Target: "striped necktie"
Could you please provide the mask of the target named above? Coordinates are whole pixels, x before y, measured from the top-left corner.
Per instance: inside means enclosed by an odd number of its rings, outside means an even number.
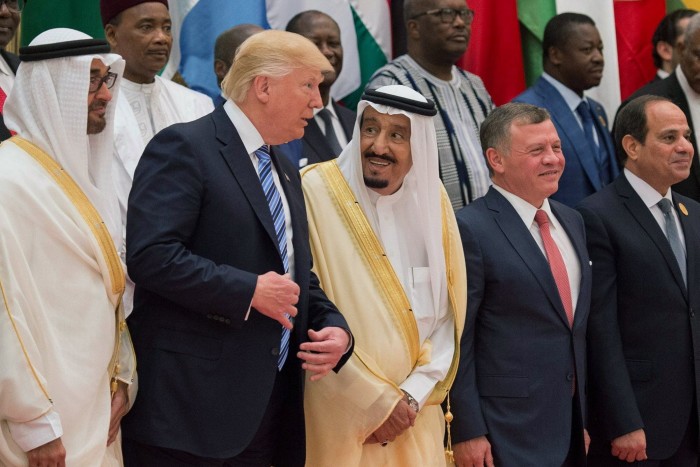
[[[279,251],[284,267],[285,273],[289,272],[289,264],[287,251],[286,223],[284,210],[281,198],[274,181],[271,164],[271,160],[268,146],[264,145],[254,152],[258,158],[258,173],[265,196],[267,200],[275,229]],[[280,349],[278,360],[278,369],[281,371],[288,355],[289,347],[290,330],[283,327],[281,336]]]
[[[663,213],[666,229],[666,236],[670,245],[679,267],[683,279],[687,287],[686,255],[674,217],[672,213],[673,207],[672,202],[666,198],[662,198],[657,204]]]

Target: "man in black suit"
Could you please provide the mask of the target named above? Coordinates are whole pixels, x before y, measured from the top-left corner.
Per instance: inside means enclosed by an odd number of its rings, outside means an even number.
[[[316,112],[313,118],[309,119],[309,124],[301,141],[293,141],[281,148],[284,153],[300,168],[308,165],[333,159],[337,157],[352,137],[356,116],[355,112],[337,103],[330,95],[331,88],[341,73],[343,64],[343,52],[340,29],[337,23],[328,15],[316,10],[306,10],[293,17],[287,25],[286,30],[299,34],[314,42],[331,64],[334,72],[326,75],[324,80],[320,87],[323,108]]]
[[[689,21],[685,33],[685,41],[679,44],[680,56],[679,65],[671,75],[662,80],[653,82],[643,87],[632,95],[621,107],[622,109],[630,100],[643,95],[653,95],[666,97],[681,109],[685,115],[691,130],[690,140],[696,154],[698,148],[696,135],[700,129],[700,121],[693,120],[693,111],[697,113],[700,106],[698,95],[700,91],[700,62],[698,58],[700,54],[700,14],[695,14]],[[700,165],[697,157],[692,163],[690,174],[687,178],[679,180],[672,188],[677,192],[700,202]]]
[[[214,69],[219,89],[223,80],[233,63],[235,53],[238,48],[247,38],[256,33],[263,31],[264,29],[258,25],[245,23],[237,25],[221,33],[217,38],[215,42],[214,53]],[[221,93],[213,98],[214,106],[219,106],[226,102],[226,97]]]
[[[643,96],[633,100],[619,112],[615,125],[615,142],[625,170],[612,184],[584,200],[579,207],[586,225],[588,249],[593,263],[593,290],[588,332],[589,398],[589,427],[592,440],[589,466],[620,466],[640,460],[636,465],[672,467],[696,466],[698,461],[698,420],[700,328],[696,314],[700,307],[700,204],[671,190],[671,186],[688,177],[694,152],[690,140],[691,131],[682,110],[664,97]]]
[[[208,465],[302,466],[306,455],[303,400],[304,369],[310,374],[310,385],[333,369],[338,370],[352,352],[348,325],[320,288],[311,268],[307,221],[298,172],[290,163],[269,150],[269,146],[301,137],[314,108],[321,107],[318,86],[330,64],[309,40],[291,33],[270,30],[256,34],[242,45],[222,85],[229,100],[209,115],[189,123],[173,125],[153,137],[137,167],[129,202],[127,230],[127,264],[136,286],[135,305],[129,323],[139,361],[140,386],[138,399],[123,426],[127,449],[127,465],[153,466]]]
[[[20,22],[20,3],[16,0],[11,0],[0,3],[0,141],[7,139],[12,135],[5,125],[3,115],[3,108],[5,100],[12,88],[19,63],[19,58],[15,55],[5,50],[6,46],[13,38]]]
[[[451,391],[452,437],[456,466],[584,466],[588,437],[585,431],[586,335],[591,289],[591,269],[586,249],[583,221],[576,211],[549,197],[556,192],[565,164],[561,141],[547,110],[529,104],[509,103],[492,111],[481,126],[480,138],[494,183],[485,195],[456,213],[466,259],[468,284],[467,318],[462,339],[459,370]]]
[[[685,30],[690,19],[697,11],[689,9],[678,9],[666,15],[659,23],[652,37],[652,59],[657,70],[651,82],[660,80],[669,76],[675,69],[679,60],[680,45],[684,43],[685,34]]]

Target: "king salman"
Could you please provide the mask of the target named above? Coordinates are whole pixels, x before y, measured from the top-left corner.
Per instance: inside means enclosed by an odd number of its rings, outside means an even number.
[[[118,93],[125,60],[109,51],[109,44],[68,28],[46,30],[20,51],[20,63],[14,88],[4,107],[4,120],[14,136],[0,145],[0,466],[122,466],[118,425],[134,396],[135,361],[121,306],[126,274],[115,247],[123,242],[120,215],[111,169],[112,162],[114,105],[110,102]]]
[[[440,405],[454,379],[459,359],[459,343],[466,311],[466,268],[454,214],[440,179],[436,135],[432,117],[436,114],[435,104],[407,86],[393,85],[366,91],[359,105],[353,138],[338,159],[311,166],[302,171],[302,184],[307,208],[311,246],[317,275],[324,290],[345,316],[353,332],[356,347],[342,371],[306,385],[305,406],[307,425],[307,466],[439,466],[447,463],[443,444],[446,420]]]

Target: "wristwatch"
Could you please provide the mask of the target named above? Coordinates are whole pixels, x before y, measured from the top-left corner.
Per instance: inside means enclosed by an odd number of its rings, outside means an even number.
[[[406,391],[402,390],[404,394],[406,397],[408,405],[413,409],[416,413],[419,412],[419,405],[417,400],[410,394]]]

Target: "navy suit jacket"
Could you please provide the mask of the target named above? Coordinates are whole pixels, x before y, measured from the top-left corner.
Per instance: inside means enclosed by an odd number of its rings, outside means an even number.
[[[676,451],[688,425],[689,417],[698,417],[696,400],[700,395],[700,362],[697,357],[700,348],[700,204],[678,194],[672,194],[676,210],[682,202],[686,213],[680,208],[679,215],[686,243],[688,288],[684,285],[679,267],[664,233],[649,210],[631,186],[625,176],[621,175],[605,189],[583,201],[579,208],[586,224],[588,247],[593,264],[594,282],[588,340],[591,453],[610,453],[610,440],[643,427],[646,433],[647,453],[650,459],[666,459]]]
[[[562,152],[566,161],[565,169],[559,183],[559,190],[550,197],[571,207],[575,206],[585,197],[601,189],[603,185],[600,172],[594,156],[595,148],[591,148],[578,121],[562,96],[546,79],[540,77],[533,86],[512,100],[527,103],[548,109],[562,144]],[[600,142],[605,148],[610,158],[611,179],[617,176],[619,172],[619,167],[616,159],[614,146],[609,130],[607,117],[603,108],[598,102],[590,98],[586,98],[595,116],[594,121]]]
[[[256,432],[268,403],[276,376],[282,325],[252,309],[246,321],[258,275],[271,271],[284,274],[271,215],[258,176],[238,134],[221,105],[210,114],[192,122],[173,125],[158,133],[149,143],[137,167],[130,196],[127,223],[127,263],[130,276],[136,284],[134,311],[128,320],[139,364],[139,396],[123,424],[124,436],[145,444],[181,450],[203,457],[231,458],[247,447]],[[349,329],[344,319],[318,286],[318,278],[312,273],[306,214],[298,170],[273,152],[272,158],[289,206],[293,228],[294,278],[301,290],[287,364],[293,375],[279,428],[281,447],[274,465],[304,465],[305,454],[303,398],[303,372],[296,354],[299,344],[307,340],[307,330],[333,326]],[[351,355],[351,351],[345,355],[339,366]]]
[[[695,156],[692,161],[690,176],[686,179],[674,185],[673,189],[680,194],[687,196],[700,202],[700,155],[698,152],[697,140],[693,124],[688,101],[681,87],[675,71],[669,76],[662,80],[655,81],[645,86],[636,92],[620,106],[620,109],[626,105],[631,99],[644,95],[656,95],[668,98],[682,110],[686,117],[690,128],[692,130],[690,139],[695,151]]]
[[[586,372],[586,331],[590,300],[591,270],[586,248],[583,221],[576,211],[550,199],[552,211],[564,228],[576,251],[581,268],[580,291],[574,315],[574,325],[571,329],[546,257],[511,204],[493,186],[487,193],[458,212],[457,218],[466,258],[468,282],[467,319],[461,343],[460,367],[451,391],[451,405],[454,416],[452,438],[456,444],[485,434],[491,443],[495,464],[505,466],[547,466],[562,465],[569,451],[573,424],[580,446],[579,457],[584,458],[582,430],[586,412],[585,392]],[[572,411],[572,382],[576,381],[576,392]]]
[[[16,73],[18,67],[20,62],[17,56],[4,50],[0,50],[0,54],[5,60],[11,69],[13,73]],[[4,117],[2,113],[0,113],[0,142],[11,137],[11,133],[7,128],[4,122]]]
[[[282,152],[286,156],[299,168],[304,167],[300,164],[305,157],[307,160],[305,165],[309,165],[337,158],[338,154],[334,154],[315,118],[310,118],[308,122],[305,132],[300,145],[298,140],[293,141],[278,147]],[[356,117],[355,112],[338,104],[332,98],[331,102],[337,115],[343,129],[345,136],[348,141],[352,138]]]

